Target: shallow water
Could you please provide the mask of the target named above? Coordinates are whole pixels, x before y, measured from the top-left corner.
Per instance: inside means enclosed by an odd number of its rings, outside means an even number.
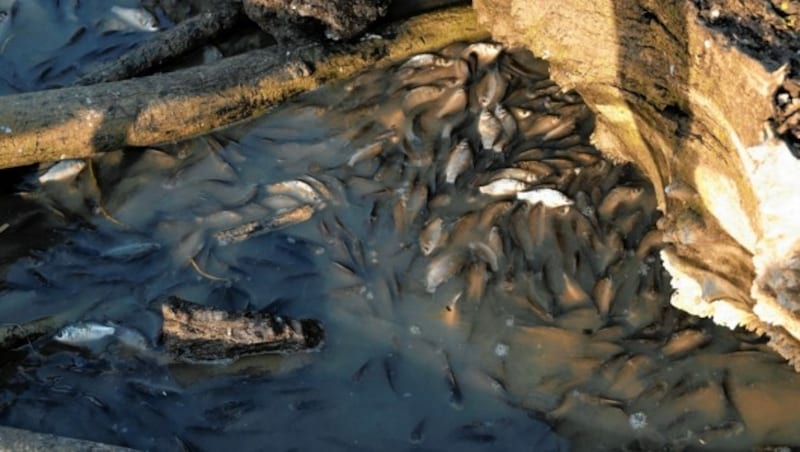
[[[521,52],[490,58],[491,50],[455,45],[441,52],[452,64],[414,64],[372,73],[304,97],[246,125],[161,149],[119,151],[97,157],[76,179],[20,186],[63,224],[63,242],[9,264],[0,298],[0,320],[21,324],[45,316],[62,325],[79,320],[112,321],[143,332],[155,352],[128,349],[111,340],[80,349],[58,344],[49,335],[9,353],[0,370],[0,424],[152,450],[282,449],[561,450],[685,448],[747,449],[760,445],[799,445],[792,412],[800,394],[800,379],[757,338],[727,331],[669,308],[669,279],[660,265],[651,232],[658,217],[651,187],[631,166],[613,167],[586,143],[592,120],[574,94],[562,93],[545,78],[545,64]],[[328,336],[322,351],[290,356],[250,357],[229,366],[165,365],[158,355],[161,301],[171,295],[222,308],[268,310],[285,316],[320,318]],[[259,225],[301,204],[316,211],[310,220],[252,236],[234,234],[243,223]],[[517,124],[489,140],[480,113],[499,104],[510,110]],[[555,189],[575,204],[549,207],[517,199],[518,190]],[[452,149],[464,138],[470,143],[472,164],[447,175]],[[487,195],[492,179],[528,177],[538,177],[504,194]],[[418,240],[438,217],[443,232],[426,257]],[[16,230],[10,230],[0,241],[14,242]],[[451,101],[463,92],[467,106]]]

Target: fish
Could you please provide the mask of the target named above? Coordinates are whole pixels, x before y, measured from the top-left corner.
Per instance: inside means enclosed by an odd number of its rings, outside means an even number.
[[[55,334],[53,338],[58,342],[70,345],[83,345],[103,339],[114,335],[116,331],[115,327],[106,324],[91,322],[80,322],[69,325],[63,328]]]
[[[81,159],[68,159],[64,160],[61,160],[50,167],[42,174],[37,179],[40,184],[45,184],[51,182],[68,180],[75,177],[86,168],[87,165],[85,160]]]
[[[459,410],[463,408],[463,395],[453,370],[446,353],[442,352],[446,377],[446,382],[449,389],[449,401],[451,406],[456,409]]]
[[[485,109],[490,109],[499,103],[504,96],[508,85],[508,80],[496,68],[488,69],[478,82],[473,85],[472,101],[479,107]]]
[[[158,242],[144,241],[139,241],[115,246],[107,249],[100,253],[100,257],[128,262],[136,260],[151,254],[157,251],[162,247]]]
[[[486,271],[486,264],[482,262],[472,262],[466,272],[466,280],[467,284],[466,293],[466,298],[469,303],[478,303],[483,297],[486,288],[486,284],[489,277]]]
[[[403,100],[402,109],[407,114],[413,114],[416,109],[425,104],[433,102],[437,100],[445,93],[445,89],[443,87],[434,85],[427,85],[414,88],[407,92]]]
[[[471,148],[467,139],[462,139],[456,144],[450,152],[445,167],[445,183],[450,184],[454,184],[456,180],[473,166],[473,158]]]
[[[495,117],[491,111],[487,109],[484,109],[480,112],[478,120],[477,129],[483,150],[495,150],[495,145],[502,131],[502,125],[499,120]]]
[[[286,195],[294,197],[304,203],[314,205],[321,204],[322,200],[320,196],[314,188],[307,182],[300,180],[290,180],[272,184],[265,187],[268,194],[273,195]]]
[[[611,308],[611,304],[615,295],[613,280],[608,276],[598,279],[592,290],[592,299],[593,299],[598,312],[602,318],[607,318]]]
[[[437,249],[445,243],[448,235],[444,228],[444,221],[438,216],[430,220],[423,228],[420,234],[419,241],[419,246],[421,251],[424,256],[429,256]]]
[[[460,271],[466,262],[466,254],[460,250],[456,249],[454,250],[446,250],[433,258],[427,266],[426,277],[426,289],[428,293],[435,293],[438,287]]]
[[[499,268],[499,257],[490,246],[480,241],[469,242],[468,248],[475,257],[489,265],[492,272],[497,272]]]
[[[500,146],[500,142],[495,144],[495,152],[502,152],[507,144],[515,138],[518,130],[517,120],[511,115],[507,109],[498,103],[495,108],[494,114],[499,121],[501,125],[503,133],[502,134],[503,139],[502,142],[502,148],[498,150],[496,146]]]
[[[573,205],[573,201],[561,192],[557,190],[549,188],[537,188],[529,191],[520,191],[516,193],[517,199],[532,205],[541,204],[548,208],[558,208]]]
[[[471,44],[462,50],[461,55],[461,59],[468,60],[474,58],[477,63],[477,69],[481,69],[493,63],[503,51],[503,47],[500,43],[480,42]]]
[[[519,200],[519,193],[529,188],[530,185],[516,179],[504,178],[502,179],[495,180],[483,186],[479,187],[479,191],[484,194],[495,197],[517,196]]]
[[[416,445],[422,443],[425,437],[424,432],[426,424],[426,420],[427,419],[423,418],[415,425],[409,436],[409,440],[411,444]]]
[[[441,98],[438,106],[435,110],[435,117],[440,119],[452,116],[465,111],[468,102],[467,95],[464,89],[460,88],[449,90]],[[452,130],[451,126],[448,130]],[[445,136],[443,131],[443,136]]]

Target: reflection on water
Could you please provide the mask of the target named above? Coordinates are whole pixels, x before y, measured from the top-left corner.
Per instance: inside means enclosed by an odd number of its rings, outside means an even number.
[[[78,320],[111,321],[142,332],[150,346],[141,351],[110,340],[75,349],[44,337],[15,351],[0,369],[0,423],[150,450],[285,449],[559,450],[570,444],[577,449],[738,448],[799,442],[791,412],[800,397],[800,380],[756,338],[737,335],[669,308],[669,276],[661,269],[654,191],[632,166],[609,164],[588,142],[593,120],[576,95],[563,92],[547,79],[545,63],[524,52],[507,53],[492,44],[456,44],[435,55],[421,55],[387,72],[374,72],[309,95],[249,124],[165,148],[114,152],[96,158],[74,179],[49,182],[28,194],[70,220],[63,243],[14,262],[7,269],[0,305],[0,319],[19,323],[50,316],[62,324]],[[247,358],[229,366],[192,366],[166,362],[159,349],[160,303],[170,295],[226,309],[255,309],[323,321],[327,343],[319,353]],[[285,215],[306,208],[311,217]]]

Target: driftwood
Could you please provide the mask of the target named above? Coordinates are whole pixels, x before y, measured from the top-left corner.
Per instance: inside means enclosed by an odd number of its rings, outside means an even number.
[[[489,35],[478,25],[473,11],[468,6],[427,13],[396,24],[391,24],[380,30],[384,37],[366,40],[356,44],[331,46],[315,45],[293,50],[288,57],[275,49],[265,49],[226,59],[212,65],[130,80],[0,97],[0,168],[20,166],[32,163],[82,157],[126,146],[151,146],[175,141],[205,133],[263,112],[296,94],[314,89],[324,83],[347,78],[367,68],[382,67],[415,54],[439,48],[455,41],[484,39]]]
[[[195,17],[188,19],[144,42],[120,57],[92,70],[77,81],[76,85],[89,85],[126,79],[148,72],[170,60],[203,46],[211,39],[231,29],[242,17],[240,8],[233,4],[222,4],[212,12],[204,12]]]
[[[245,356],[268,353],[289,353],[314,349],[320,347],[325,336],[322,326],[318,321],[311,319],[291,319],[266,313],[254,312],[233,313],[192,303],[173,296],[162,304],[163,325],[162,337],[167,354],[174,360],[194,363],[199,362],[229,362]]]
[[[696,315],[712,317],[718,323],[769,334],[772,346],[800,367],[799,277],[800,219],[793,213],[800,193],[796,175],[800,166],[782,140],[770,136],[768,125],[776,111],[774,92],[783,84],[788,68],[763,63],[737,48],[731,38],[704,25],[694,2],[661,2],[650,0],[606,0],[589,3],[578,0],[476,0],[475,7],[481,20],[499,41],[531,49],[536,54],[549,60],[552,78],[567,89],[575,88],[598,117],[593,144],[616,159],[635,162],[645,171],[657,189],[660,208],[666,213],[660,225],[670,246],[661,253],[673,278],[673,304]],[[717,10],[725,11],[738,2],[729,2]]]

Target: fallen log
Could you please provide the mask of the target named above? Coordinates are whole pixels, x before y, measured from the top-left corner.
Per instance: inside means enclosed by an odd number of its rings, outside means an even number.
[[[268,313],[252,312],[233,313],[197,304],[172,296],[162,304],[163,321],[162,336],[166,353],[173,360],[192,363],[215,362],[231,362],[245,356],[269,353],[288,353],[313,350],[321,346],[324,338],[324,330],[318,321],[311,319],[290,319]]]
[[[485,39],[489,34],[478,25],[473,11],[466,6],[427,13],[380,29],[381,38],[365,40],[356,44],[316,45],[295,49],[287,57],[280,48],[265,49],[226,59],[212,65],[130,80],[0,97],[0,169],[68,158],[84,158],[93,154],[126,146],[143,147],[172,142],[202,134],[257,115],[299,93],[312,90],[325,83],[347,78],[367,68],[384,67],[415,54],[439,48],[456,41]]]
[[[554,3],[546,0],[475,0],[478,16],[497,39],[513,46],[524,46],[549,61],[551,77],[566,89],[575,88],[598,117],[592,143],[617,160],[635,162],[656,186],[660,208],[666,215],[659,223],[670,246],[661,253],[673,280],[672,304],[693,314],[709,317],[732,328],[740,326],[771,336],[770,344],[800,370],[800,258],[800,218],[793,212],[800,199],[800,183],[796,177],[800,164],[783,141],[774,136],[767,124],[775,122],[775,91],[784,84],[788,64],[764,62],[737,48],[733,39],[704,25],[695,2],[660,2],[649,0],[607,0],[591,3],[575,0]],[[741,2],[722,2],[714,16],[733,8]]]

